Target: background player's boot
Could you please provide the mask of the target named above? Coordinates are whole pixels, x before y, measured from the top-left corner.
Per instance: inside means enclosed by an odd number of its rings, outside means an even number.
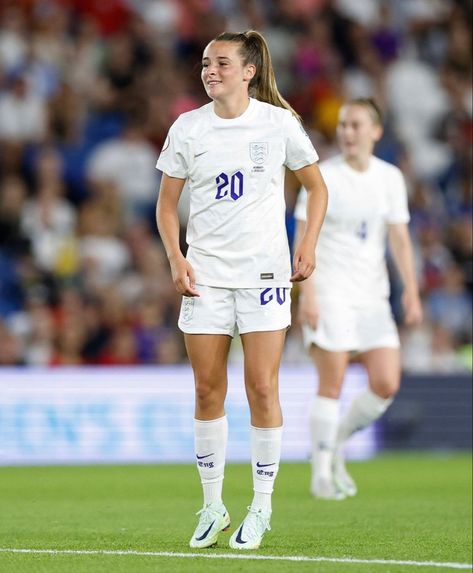
[[[346,469],[344,457],[341,453],[335,453],[334,455],[332,467],[333,475],[333,480],[336,488],[342,492],[347,496],[355,496],[357,493],[357,487],[353,479],[347,471]]]
[[[332,478],[331,477],[320,476],[316,474],[312,477],[310,492],[313,496],[321,499],[332,500],[341,500],[345,499],[346,495],[336,487]]]
[[[230,517],[223,503],[219,502],[215,502],[205,505],[196,515],[200,516],[198,524],[191,539],[189,544],[191,548],[205,548],[210,547],[216,544],[221,531],[229,530],[230,524]]]

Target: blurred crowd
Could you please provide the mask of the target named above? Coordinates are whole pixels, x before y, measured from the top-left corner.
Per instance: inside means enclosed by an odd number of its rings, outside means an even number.
[[[176,323],[180,305],[153,218],[160,178],[155,164],[168,129],[179,114],[208,102],[200,82],[200,59],[207,42],[224,30],[259,29],[269,42],[280,90],[299,113],[322,159],[336,154],[335,131],[338,109],[346,98],[374,96],[386,114],[385,134],[377,149],[377,155],[402,167],[410,194],[411,227],[426,318],[422,327],[409,331],[402,329],[404,369],[414,371],[459,371],[471,368],[472,314],[472,167],[471,4],[470,0],[106,0],[2,0],[0,7],[0,365],[125,365],[185,362],[185,350]],[[286,348],[286,361],[306,361],[295,313]],[[399,278],[392,272],[393,309],[401,322]],[[294,189],[288,184],[288,233],[292,238]],[[185,250],[186,196],[182,201],[182,246]],[[240,359],[237,342],[231,357]]]

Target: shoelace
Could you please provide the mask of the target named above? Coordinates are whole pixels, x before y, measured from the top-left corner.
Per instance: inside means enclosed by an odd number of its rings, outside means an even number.
[[[206,505],[195,514],[200,517],[199,522],[199,527],[208,525],[215,519],[219,516],[219,512],[209,506],[211,505]]]
[[[259,510],[253,509],[252,507],[248,507],[249,514],[245,520],[244,524],[245,532],[248,537],[252,537],[261,536],[266,530],[270,531],[271,529],[269,522],[269,518],[265,515]]]

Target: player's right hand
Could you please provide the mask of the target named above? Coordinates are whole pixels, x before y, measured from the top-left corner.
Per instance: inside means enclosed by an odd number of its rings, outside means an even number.
[[[199,297],[200,295],[196,289],[195,276],[193,268],[184,256],[181,255],[170,260],[171,271],[174,284],[176,289],[181,295],[189,297]]]
[[[316,329],[319,315],[319,309],[316,300],[311,297],[301,295],[299,299],[298,308],[298,317],[300,324],[307,325],[313,329]]]

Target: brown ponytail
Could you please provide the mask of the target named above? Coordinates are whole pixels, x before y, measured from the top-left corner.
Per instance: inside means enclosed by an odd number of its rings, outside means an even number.
[[[266,40],[260,33],[254,30],[249,30],[242,33],[225,32],[216,37],[214,41],[234,42],[240,44],[239,52],[243,60],[243,65],[253,64],[256,68],[256,73],[249,85],[249,94],[259,100],[289,110],[301,122],[301,118],[297,113],[283,97],[278,90],[277,86],[270,53]]]

